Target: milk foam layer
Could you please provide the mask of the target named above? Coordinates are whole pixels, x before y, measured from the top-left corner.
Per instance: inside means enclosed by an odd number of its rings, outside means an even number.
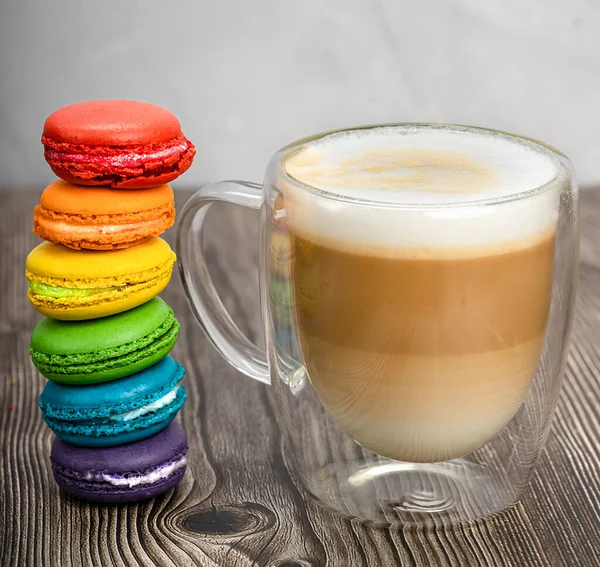
[[[283,180],[282,184],[289,227],[303,237],[339,248],[385,256],[405,255],[421,257],[475,256],[537,243],[553,231],[557,220],[560,185],[558,160],[552,152],[537,144],[497,133],[458,128],[420,127],[386,127],[332,134],[306,144],[290,154],[282,165],[292,180]],[[522,195],[546,184],[551,186],[526,197]],[[373,205],[352,199],[375,201]],[[498,204],[488,204],[493,199],[499,200]]]

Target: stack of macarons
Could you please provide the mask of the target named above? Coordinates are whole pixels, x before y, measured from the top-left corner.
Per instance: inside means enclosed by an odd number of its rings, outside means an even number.
[[[162,494],[177,484],[185,472],[187,445],[185,433],[174,419],[187,397],[182,382],[185,371],[169,354],[177,339],[179,324],[171,308],[157,295],[169,284],[176,255],[160,235],[174,224],[174,193],[168,184],[190,167],[196,150],[184,136],[177,118],[165,109],[148,103],[115,100],[79,103],[59,109],[46,119],[42,139],[48,164],[60,179],[46,187],[34,212],[34,232],[46,241],[30,252],[26,264],[30,303],[45,317],[34,329],[29,350],[37,370],[49,380],[39,398],[43,419],[56,436],[51,451],[51,466],[58,486],[77,497],[98,502],[130,502]]]

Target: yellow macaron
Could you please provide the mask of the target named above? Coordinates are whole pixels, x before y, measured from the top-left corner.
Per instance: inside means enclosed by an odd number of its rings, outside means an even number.
[[[74,250],[54,243],[46,242],[36,247],[29,255],[26,262],[26,276],[29,281],[28,299],[39,312],[51,318],[65,320],[78,320],[93,319],[111,315],[131,309],[148,301],[162,291],[169,283],[175,258],[175,254],[164,240],[154,237],[134,247],[112,251]]]

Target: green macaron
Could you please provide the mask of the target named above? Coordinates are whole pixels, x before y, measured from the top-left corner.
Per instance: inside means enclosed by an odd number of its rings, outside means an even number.
[[[114,380],[131,375],[155,364],[168,354],[174,345],[180,328],[171,308],[161,299],[156,297],[129,311],[106,317],[84,321],[65,321],[46,318],[35,327],[31,338],[30,351],[33,362],[43,376],[53,381],[68,384],[91,384]]]

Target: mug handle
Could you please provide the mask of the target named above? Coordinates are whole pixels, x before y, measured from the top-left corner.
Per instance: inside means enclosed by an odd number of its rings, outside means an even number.
[[[243,181],[223,181],[205,186],[194,194],[188,201],[181,212],[176,237],[176,247],[179,271],[188,302],[203,330],[217,350],[231,365],[244,374],[261,382],[269,384],[270,378],[266,353],[262,351],[245,336],[234,322],[221,301],[208,271],[203,250],[203,228],[207,212],[213,202],[224,202],[243,206],[253,209],[260,209],[263,202],[262,185]]]

